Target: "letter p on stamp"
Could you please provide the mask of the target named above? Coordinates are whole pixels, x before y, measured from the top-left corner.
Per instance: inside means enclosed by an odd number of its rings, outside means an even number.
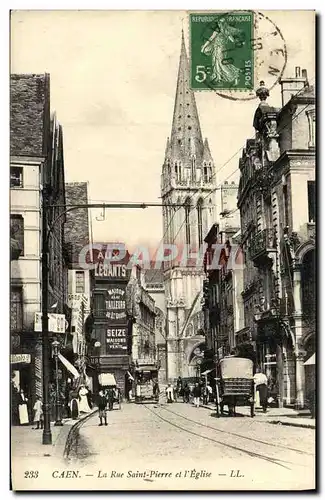
[[[241,11],[230,13],[224,12],[216,13],[190,14],[190,37],[191,59],[191,89],[196,90],[244,90],[248,91],[254,89],[254,50],[252,42],[254,38],[254,13]]]

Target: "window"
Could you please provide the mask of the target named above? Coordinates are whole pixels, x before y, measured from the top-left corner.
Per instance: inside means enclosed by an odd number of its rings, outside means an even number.
[[[205,164],[203,171],[204,175],[204,182],[208,182],[208,169]]]
[[[15,214],[10,216],[10,236],[15,239],[18,243],[21,249],[21,255],[25,254],[24,253],[24,220],[22,216],[20,214],[18,215]]]
[[[76,271],[75,276],[76,281],[75,283],[76,289],[76,293],[84,293],[85,289],[84,276],[84,272],[82,271]]]
[[[196,180],[196,161],[194,155],[192,158],[191,168],[192,170],[192,179],[195,180]]]
[[[189,244],[190,244],[191,235],[190,228],[190,210],[191,210],[190,206],[190,202],[188,199],[185,203],[185,225],[186,239],[186,243]]]
[[[315,148],[316,139],[315,120],[316,120],[315,113],[315,109],[313,109],[306,111],[306,112],[308,120],[309,130],[309,136],[308,147],[311,148]]]
[[[22,292],[22,288],[11,288],[10,307],[10,327],[11,331],[21,331],[23,327],[23,309]]]
[[[203,240],[203,236],[202,217],[202,202],[201,198],[198,202],[197,207],[197,213],[198,231],[198,238],[199,246],[202,245]]]
[[[283,188],[283,194],[284,212],[284,227],[289,226],[289,207],[288,190],[287,185],[284,185]]]
[[[315,181],[308,181],[308,212],[309,222],[315,222],[316,216],[316,200],[315,185]]]
[[[104,292],[102,293],[95,293],[94,296],[94,315],[98,317],[101,317],[106,315],[106,310],[105,297]]]
[[[19,188],[23,187],[23,168],[21,167],[11,167],[10,172],[10,187],[13,188]]]

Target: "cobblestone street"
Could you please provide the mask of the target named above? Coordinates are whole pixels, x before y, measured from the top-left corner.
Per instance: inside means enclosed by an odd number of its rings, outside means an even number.
[[[83,471],[95,470],[102,474],[107,488],[120,488],[119,482],[125,486],[125,479],[129,475],[129,489],[134,486],[135,481],[144,487],[149,483],[159,488],[164,478],[152,476],[141,478],[130,476],[145,470],[171,471],[182,470],[184,476],[185,470],[211,474],[210,478],[200,477],[200,482],[193,477],[188,480],[199,488],[213,479],[215,488],[240,487],[241,480],[255,489],[265,488],[282,489],[289,483],[292,489],[311,488],[313,484],[314,454],[314,430],[272,425],[246,417],[229,418],[225,417],[217,419],[212,411],[204,408],[197,409],[187,404],[177,403],[158,407],[151,405],[123,405],[122,411],[115,410],[108,413],[108,426],[98,427],[99,422],[97,414],[81,426],[77,449],[69,462]],[[229,483],[230,478],[236,485]],[[270,482],[265,483],[266,476]],[[258,478],[263,478],[263,484]]]

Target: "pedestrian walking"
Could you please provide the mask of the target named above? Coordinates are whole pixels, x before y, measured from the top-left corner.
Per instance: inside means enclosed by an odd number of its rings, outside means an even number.
[[[108,410],[111,411],[113,410],[114,398],[114,390],[111,386],[106,392],[106,396],[108,404]]]
[[[183,402],[185,403],[189,403],[190,399],[190,389],[187,383],[187,381],[184,385],[183,392]]]
[[[268,383],[266,375],[258,368],[257,367],[254,377],[254,383],[260,399],[260,403],[263,409],[263,412],[266,413],[267,409],[267,394],[268,388],[267,383]]]
[[[103,419],[106,427],[107,425],[107,400],[104,394],[103,390],[102,389],[99,393],[98,401],[99,417],[100,421],[99,426],[102,426],[103,424]]]
[[[198,408],[200,405],[201,388],[200,387],[198,383],[195,383],[195,385],[193,389],[193,401],[194,405]]]
[[[32,428],[36,430],[40,429],[38,428],[43,429],[43,417],[42,402],[40,396],[36,396],[36,401],[33,408],[34,412],[34,422],[36,425],[37,426]]]

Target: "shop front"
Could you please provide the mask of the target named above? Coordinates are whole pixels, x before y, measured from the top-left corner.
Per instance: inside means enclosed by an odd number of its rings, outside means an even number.
[[[33,386],[32,382],[34,377],[33,363],[34,355],[31,353],[21,352],[19,353],[11,354],[10,358],[11,368],[11,397],[12,419],[12,425],[22,425],[30,423],[33,417],[32,413],[33,401],[34,397],[33,390]]]
[[[258,323],[257,331],[256,354],[257,358],[256,362],[257,366],[266,374],[268,381],[268,388],[270,400],[270,404],[279,407],[295,405],[295,357],[291,339],[288,337],[286,327],[278,317],[261,319]]]

